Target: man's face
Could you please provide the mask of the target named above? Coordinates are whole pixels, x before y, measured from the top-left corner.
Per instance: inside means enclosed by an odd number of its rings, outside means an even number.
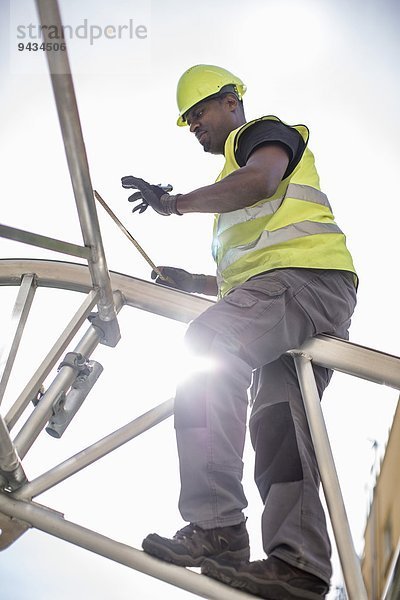
[[[206,100],[197,104],[189,110],[186,116],[186,121],[190,128],[190,132],[194,133],[199,142],[203,147],[204,151],[214,154],[223,154],[224,150],[225,142],[230,132],[237,127],[234,117],[226,98]]]

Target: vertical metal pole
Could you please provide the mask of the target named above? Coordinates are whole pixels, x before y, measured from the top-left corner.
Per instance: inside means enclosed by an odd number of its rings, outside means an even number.
[[[18,295],[13,310],[9,331],[4,337],[5,341],[1,354],[0,365],[0,404],[1,404],[17,353],[24,328],[27,320],[34,296],[36,288],[35,281],[35,275],[28,274],[23,276]]]
[[[90,272],[94,286],[99,288],[100,294],[98,306],[100,319],[110,323],[106,333],[105,343],[114,347],[120,338],[119,329],[114,305],[110,279],[105,256],[96,209],[86,153],[70,67],[67,50],[46,51],[54,94],[76,203],[82,232],[85,245],[91,249],[91,256],[88,261]],[[55,30],[62,36],[61,41],[65,43],[58,4],[56,0],[36,0],[37,7],[46,43],[53,41],[48,38],[49,31]]]
[[[349,600],[368,600],[367,594],[362,576],[360,562],[355,550],[332,453],[321,407],[320,400],[311,362],[311,357],[302,353],[292,352],[294,360],[309,424],[325,496],[335,537]]]

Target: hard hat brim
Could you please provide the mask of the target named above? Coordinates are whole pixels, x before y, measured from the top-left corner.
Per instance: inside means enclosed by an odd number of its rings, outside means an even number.
[[[242,84],[240,92],[235,84],[228,84],[217,92],[200,100],[192,105],[184,109],[177,119],[177,125],[180,127],[187,126],[185,115],[191,110],[198,104],[217,98],[227,93],[232,93],[236,95],[239,101],[242,101],[242,97],[246,90],[246,85]],[[232,89],[226,89],[230,87]]]

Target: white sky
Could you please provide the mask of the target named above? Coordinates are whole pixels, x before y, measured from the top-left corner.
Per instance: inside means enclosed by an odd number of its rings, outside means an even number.
[[[68,46],[93,184],[156,263],[179,266],[195,272],[214,272],[210,249],[212,216],[196,215],[167,219],[149,213],[131,216],[126,193],[120,186],[120,176],[131,174],[156,182],[171,182],[176,192],[184,192],[214,181],[223,159],[206,155],[187,130],[176,128],[175,82],[186,68],[200,62],[218,64],[234,71],[248,86],[245,102],[247,118],[273,113],[289,123],[306,123],[311,131],[310,146],[316,156],[322,186],[332,202],[337,221],[344,230],[360,276],[359,300],[350,335],[354,342],[400,355],[398,252],[399,194],[396,179],[399,161],[399,123],[398,30],[400,9],[395,1],[264,0],[201,2],[182,0],[126,1],[62,0],[63,24],[124,24],[130,21],[148,26],[148,39],[71,40]],[[54,103],[43,52],[17,52],[17,25],[36,21],[33,1],[13,0],[11,12],[7,2],[0,2],[0,95],[2,223],[80,244],[81,237]],[[169,420],[37,500],[65,513],[65,517],[138,548],[147,532],[156,531],[169,536],[182,525],[176,506],[179,488],[173,424]],[[60,441],[43,434],[24,462],[29,479],[171,396],[179,373],[179,351],[185,326],[126,307],[119,316],[123,338],[116,349],[99,347],[91,357],[103,363],[105,371],[72,425]],[[32,530],[0,556],[1,596],[7,600],[127,599],[190,598],[194,596]],[[383,451],[398,392],[337,374],[324,397],[323,406],[356,546],[361,551],[373,454],[371,440],[378,440]],[[79,294],[39,289],[16,368],[3,406],[7,409],[84,298]],[[105,214],[99,213],[109,268],[149,280],[149,267]],[[247,449],[245,482],[253,559],[262,558],[259,524],[261,505],[252,478],[253,456]],[[70,258],[1,239],[1,257]],[[6,322],[17,290],[3,288],[0,295],[1,318]],[[335,558],[335,583],[341,579]]]

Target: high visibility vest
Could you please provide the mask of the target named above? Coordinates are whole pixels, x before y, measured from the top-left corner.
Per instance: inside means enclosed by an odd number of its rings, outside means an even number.
[[[223,296],[233,288],[258,274],[279,268],[301,268],[334,269],[349,271],[355,273],[352,258],[346,246],[345,236],[335,221],[327,196],[320,190],[319,179],[312,152],[306,147],[301,159],[291,174],[281,181],[274,195],[242,209],[215,215],[212,253],[217,265],[217,278],[220,297]],[[229,133],[225,146],[225,164],[216,181],[220,181],[234,171],[240,168],[235,159],[235,153],[240,135],[255,121],[251,121]],[[303,125],[292,126],[299,132],[307,145],[308,139],[308,129]],[[280,121],[277,117],[267,116],[257,120],[269,120]]]

